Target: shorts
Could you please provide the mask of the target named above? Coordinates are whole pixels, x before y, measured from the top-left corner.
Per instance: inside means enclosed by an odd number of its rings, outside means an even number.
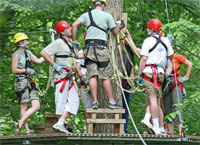
[[[20,97],[18,95],[19,101],[20,99],[19,104],[23,103],[27,103],[32,101],[33,100],[39,100],[39,96],[38,92],[35,88],[31,89],[30,90],[28,86],[31,86],[27,84],[30,82],[26,81],[28,82],[24,81],[17,81],[17,78],[14,83],[14,90],[15,90],[17,94],[22,91],[22,93]]]
[[[165,116],[169,115],[171,113],[176,111],[176,107],[175,104],[180,104],[182,100],[183,96],[183,95],[179,86],[175,86],[172,92],[169,90],[166,91],[163,95],[163,100],[165,111]],[[183,116],[181,110],[178,115],[177,113],[176,116],[171,120],[173,121],[167,120],[168,124],[169,123],[173,122],[175,124],[179,124],[183,123]]]
[[[86,87],[85,85],[82,85],[80,89],[84,90],[82,91],[84,92],[80,94],[82,101],[84,109],[91,108],[92,106],[92,97],[90,91],[86,92],[83,91],[87,88]]]
[[[66,84],[64,90],[63,88],[63,92],[60,92],[60,88],[62,87],[63,82],[60,83],[56,85],[55,97],[56,113],[57,115],[61,115],[65,112],[68,112],[74,115],[76,115],[79,107],[79,99],[77,90],[73,84],[73,87],[69,90],[68,90],[70,85],[69,80],[68,80]]]
[[[144,79],[143,78],[145,92],[146,96],[155,95],[159,98],[162,98],[162,84],[160,87],[156,88],[154,88],[154,84],[151,82]],[[164,74],[161,73],[157,74],[158,78],[157,82],[158,81],[160,83],[162,83],[164,80]],[[143,75],[145,75],[149,78],[150,78],[154,77],[152,75],[152,73],[146,73]]]
[[[104,46],[90,45],[86,45],[85,48],[86,50],[84,52],[85,57],[93,61],[89,61],[91,62],[89,63],[88,64],[86,59],[86,66],[88,73],[88,77],[90,78],[94,76],[98,76],[98,78],[103,79],[110,79],[112,76],[112,67],[110,61],[108,48]],[[102,64],[101,66],[98,64]],[[103,64],[103,68],[102,66]]]

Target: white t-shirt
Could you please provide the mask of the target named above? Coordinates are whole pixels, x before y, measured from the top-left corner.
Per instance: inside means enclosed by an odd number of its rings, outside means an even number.
[[[85,64],[85,60],[83,59],[78,59],[77,58],[76,63],[81,63],[79,64],[83,65]],[[85,75],[87,71],[87,69],[83,67],[81,67],[81,72]],[[83,54],[83,50],[81,50],[76,54]]]
[[[158,66],[158,73],[164,73],[164,70],[168,62],[167,61],[167,56],[169,56],[173,55],[174,52],[168,39],[164,37],[161,37],[161,41],[167,46],[167,53],[165,48],[160,42],[157,46],[150,54],[149,51],[154,45],[155,45],[157,41],[156,39],[152,37],[149,37],[145,39],[142,46],[141,54],[142,56],[146,56],[148,57],[147,60],[146,65],[149,64],[154,64]],[[152,73],[152,68],[150,67],[145,67],[143,71],[143,73]],[[155,35],[155,37],[159,38],[159,35]]]

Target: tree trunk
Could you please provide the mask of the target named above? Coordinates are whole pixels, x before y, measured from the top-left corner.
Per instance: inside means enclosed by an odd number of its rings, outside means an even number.
[[[123,9],[123,0],[107,0],[107,4],[105,8],[104,7],[104,11],[108,12],[112,14],[115,21],[119,20],[123,14],[122,15]],[[108,98],[105,92],[102,84],[102,80],[99,79],[98,82],[98,100],[100,105],[99,108],[108,108]],[[118,103],[122,104],[122,101],[121,90],[117,85],[115,82],[115,80],[112,80],[112,85],[113,95],[115,99]],[[102,125],[96,125],[96,133],[114,133],[113,125],[104,125],[100,124]],[[117,49],[117,45],[116,38],[114,35],[112,39],[113,45],[114,50],[115,48],[115,53],[117,64],[120,64],[119,53],[120,52],[116,51]],[[103,115],[105,114],[101,114],[96,118],[113,118],[114,116],[113,114]],[[119,69],[121,69],[120,67]]]

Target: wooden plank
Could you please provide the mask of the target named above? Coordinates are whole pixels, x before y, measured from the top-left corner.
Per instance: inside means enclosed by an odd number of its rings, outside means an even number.
[[[93,134],[91,133],[93,133],[93,125],[94,124],[91,123],[87,124],[87,133]]]
[[[45,118],[53,118],[51,117],[56,118],[57,118],[57,115],[53,113],[47,113],[43,116],[45,116]]]
[[[93,113],[92,115],[92,119],[96,119],[96,113]]]
[[[117,119],[119,120],[113,119],[87,119],[86,122],[87,124],[90,123],[88,124],[93,123],[107,124],[121,124],[125,123],[125,119]]]
[[[120,114],[115,114],[115,119],[119,119]]]
[[[114,114],[118,113],[121,114],[125,113],[125,109],[109,109],[103,108],[95,109],[87,108],[86,111],[88,113],[113,113],[111,114],[115,113]]]
[[[119,134],[124,134],[124,124],[120,124],[119,127]]]

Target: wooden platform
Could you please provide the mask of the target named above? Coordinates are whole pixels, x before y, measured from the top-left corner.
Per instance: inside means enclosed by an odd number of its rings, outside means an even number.
[[[38,135],[22,136],[10,136],[0,137],[0,145],[22,145],[26,144],[37,145],[57,145],[55,144],[64,145],[143,145],[139,138],[138,139],[138,135],[128,134],[121,135],[119,134],[71,134],[57,133],[55,134],[42,134]],[[145,141],[148,145],[200,145],[200,137],[190,136],[186,136],[185,138],[181,138],[178,136],[164,136],[158,135],[160,136],[150,135],[142,135]]]
[[[120,114],[121,116],[124,112],[125,114],[125,109],[110,109],[100,108],[98,109],[86,109],[86,112],[91,114],[92,118],[91,119],[87,119],[86,121],[87,127],[87,133],[91,133],[89,134],[95,133],[95,128],[96,124],[110,124],[114,125],[114,133],[117,134],[124,134],[124,129],[125,119],[120,119]],[[98,113],[99,114],[103,114],[107,116],[107,114],[114,114],[114,118],[97,118]]]

